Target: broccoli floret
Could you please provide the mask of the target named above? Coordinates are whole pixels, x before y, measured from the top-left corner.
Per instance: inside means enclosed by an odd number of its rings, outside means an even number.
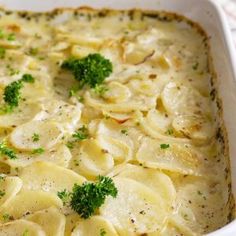
[[[87,85],[91,88],[95,88],[96,86],[97,85],[102,84],[106,77],[107,77],[111,74],[113,69],[112,64],[109,60],[104,58],[102,55],[96,53],[94,54],[90,54],[86,57],[81,59],[71,58],[65,60],[61,66],[63,69],[68,70],[72,72],[74,76],[74,78],[80,82],[80,88],[81,88],[86,85]]]

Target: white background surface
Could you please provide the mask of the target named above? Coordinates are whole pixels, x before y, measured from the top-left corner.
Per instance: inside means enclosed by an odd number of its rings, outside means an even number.
[[[228,21],[230,26],[234,41],[235,48],[236,46],[236,0],[214,0],[220,3],[223,9],[227,16]]]

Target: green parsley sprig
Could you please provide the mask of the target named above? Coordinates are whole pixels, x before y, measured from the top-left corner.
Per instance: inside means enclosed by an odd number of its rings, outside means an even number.
[[[75,184],[71,193],[65,190],[61,191],[63,192],[58,192],[58,197],[61,198],[64,204],[67,201],[73,210],[79,214],[82,218],[86,219],[88,218],[95,213],[98,208],[104,203],[107,196],[111,196],[114,198],[116,197],[118,193],[117,188],[116,188],[112,179],[108,177],[103,176],[99,176],[97,182],[94,183],[86,182],[81,185]]]
[[[10,159],[16,159],[17,157],[15,153],[11,148],[7,147],[6,143],[5,142],[1,142],[0,145],[0,155],[6,156]]]
[[[35,81],[34,77],[30,74],[24,74],[21,79],[13,82],[6,86],[6,87],[4,90],[3,98],[5,102],[5,107],[0,109],[3,111],[8,112],[9,112],[19,105],[19,101],[21,97],[20,94],[20,90],[23,86],[23,82],[29,83],[33,83]]]
[[[83,126],[76,131],[72,136],[74,139],[75,137],[75,139],[80,141],[81,140],[87,139],[89,136],[88,130],[84,124]]]
[[[66,70],[71,71],[74,76],[75,79],[79,81],[80,87],[81,88],[82,88],[86,85],[90,87],[90,88],[94,88],[98,85],[102,84],[106,77],[108,77],[112,72],[113,68],[112,63],[101,55],[97,53],[93,54],[89,54],[87,57],[81,58],[83,59],[70,58],[66,60],[62,63],[61,68]]]

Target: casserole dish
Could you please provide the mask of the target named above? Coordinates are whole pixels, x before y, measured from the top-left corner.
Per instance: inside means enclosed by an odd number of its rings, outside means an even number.
[[[234,118],[236,115],[236,110],[232,109],[232,107],[236,101],[236,86],[235,82],[236,76],[236,71],[233,65],[236,65],[235,51],[225,17],[223,14],[221,9],[212,1],[199,0],[201,1],[192,0],[184,1],[185,0],[173,1],[151,1],[153,0],[146,1],[128,0],[116,1],[80,1],[49,1],[45,2],[35,1],[17,1],[11,0],[9,1],[0,1],[1,6],[11,9],[22,10],[45,11],[60,7],[76,7],[85,5],[97,8],[103,8],[124,9],[137,8],[157,10],[163,10],[177,13],[185,16],[200,24],[207,33],[210,38],[211,53],[213,60],[214,67],[216,71],[218,84],[218,91],[223,103],[225,124],[227,129],[230,149],[232,180],[232,187],[234,195],[236,194],[236,184],[234,180],[236,177],[235,169],[236,171],[236,162],[233,157],[236,152],[236,148],[233,144],[233,141],[236,137],[236,128],[234,125]],[[208,234],[212,236],[229,235],[236,235],[236,222],[233,222],[218,231]]]

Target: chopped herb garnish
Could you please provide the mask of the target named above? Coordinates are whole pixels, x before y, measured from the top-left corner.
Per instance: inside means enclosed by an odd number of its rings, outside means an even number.
[[[39,141],[39,134],[34,133],[32,137],[33,142],[35,142]]]
[[[10,215],[6,213],[7,214],[3,214],[2,217],[4,222],[6,222],[10,220],[11,216]]]
[[[199,190],[197,191],[198,195],[203,195],[203,193]]]
[[[73,149],[74,145],[74,143],[72,142],[67,142],[66,145],[69,149]]]
[[[0,190],[0,199],[5,195],[5,191]]]
[[[4,175],[0,175],[0,181],[4,181],[5,180],[5,176]]]
[[[38,48],[30,48],[27,54],[32,56],[36,56],[38,53]]]
[[[73,210],[78,213],[81,217],[86,219],[93,215],[98,208],[105,202],[106,197],[110,195],[111,196],[115,198],[117,195],[117,189],[114,184],[113,180],[109,177],[99,176],[97,182],[95,183],[83,183],[82,187],[81,185],[75,184],[72,191],[70,205]]]
[[[86,85],[90,87],[90,88],[94,88],[98,85],[102,84],[106,77],[107,77],[111,74],[112,70],[112,64],[109,60],[104,58],[102,55],[96,53],[94,54],[90,54],[86,57],[82,58],[83,59],[70,58],[66,60],[62,63],[61,68],[71,71],[73,74],[75,79],[79,81],[80,85],[80,88],[82,88]]]
[[[21,72],[17,69],[12,68],[9,64],[6,66],[9,72],[10,77],[11,76],[19,74]]]
[[[3,59],[5,58],[6,50],[5,48],[1,47],[0,48],[0,58]]]
[[[35,82],[35,78],[30,74],[24,74],[21,79],[22,82],[33,83]]]
[[[122,129],[121,132],[123,134],[128,135],[128,130],[126,129]]]
[[[100,96],[102,96],[109,90],[106,86],[102,85],[96,85],[94,89],[93,89],[96,94]]]
[[[83,102],[84,100],[85,99],[81,96],[77,95],[77,93],[78,89],[70,89],[69,93],[69,97],[73,97],[73,96],[77,98],[79,102]]]
[[[34,149],[32,152],[32,154],[41,154],[45,152],[46,151],[42,148],[36,148],[38,149]]]
[[[22,236],[29,236],[29,230],[27,229],[23,232]]]
[[[6,36],[5,35],[2,29],[0,29],[0,39],[2,39]]]
[[[160,148],[162,149],[166,149],[170,147],[170,145],[168,144],[160,144]]]
[[[1,144],[0,142],[0,155],[6,156],[10,159],[16,159],[17,157],[14,151],[8,147],[7,146],[3,141]]]
[[[7,40],[10,41],[14,41],[15,39],[15,34],[11,33],[12,34],[7,35]]]
[[[173,129],[168,129],[166,132],[167,135],[172,135],[174,133]]]
[[[0,39],[5,39],[9,41],[14,41],[15,39],[15,34],[14,33],[6,34],[1,28],[0,30]]]
[[[75,132],[75,133],[71,136],[77,140],[83,140],[88,138],[89,137],[88,130],[84,125],[82,127],[78,129],[79,130]]]
[[[57,192],[57,196],[61,199],[64,205],[68,202],[69,202],[71,194],[72,193],[68,192],[65,188],[63,191],[59,192]]]
[[[199,62],[196,62],[192,67],[193,70],[197,70],[199,66]]]
[[[100,236],[105,236],[106,235],[106,231],[102,228],[101,230],[100,228]]]

